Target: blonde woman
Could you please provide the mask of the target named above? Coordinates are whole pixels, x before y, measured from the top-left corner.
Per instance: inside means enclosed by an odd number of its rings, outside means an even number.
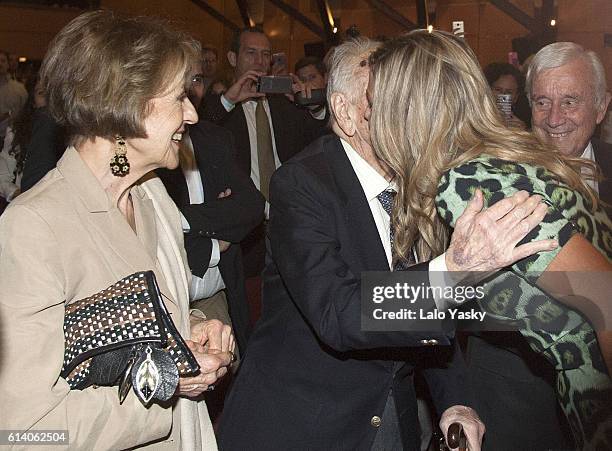
[[[546,218],[525,240],[530,241],[544,237],[558,239],[560,248],[521,260],[511,267],[511,272],[499,275],[486,283],[487,296],[479,304],[490,316],[519,328],[534,351],[545,357],[555,367],[558,399],[569,422],[576,442],[583,448],[609,449],[610,399],[612,388],[608,371],[612,364],[610,333],[595,333],[585,318],[573,308],[579,310],[595,325],[609,325],[609,294],[612,290],[612,247],[611,222],[598,203],[598,199],[580,176],[582,161],[567,158],[543,145],[531,134],[505,128],[475,56],[463,40],[442,32],[429,32],[420,30],[387,42],[370,58],[372,68],[368,95],[372,103],[370,121],[373,145],[377,153],[394,171],[398,187],[393,220],[396,232],[395,251],[398,258],[405,258],[414,246],[421,259],[428,259],[445,251],[449,231],[476,189],[483,190],[488,206],[521,189],[540,195],[550,207]],[[578,285],[572,271],[591,272],[592,283]],[[562,270],[567,287],[559,285],[552,275]],[[555,292],[554,298],[544,292]]]

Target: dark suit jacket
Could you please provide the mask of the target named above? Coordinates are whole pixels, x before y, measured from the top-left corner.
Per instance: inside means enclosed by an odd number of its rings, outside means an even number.
[[[306,110],[298,108],[283,95],[273,95],[268,97],[268,101],[274,132],[275,145],[279,160],[283,163],[300,151],[315,139],[326,132],[326,122],[315,120]],[[251,151],[247,123],[242,105],[238,105],[229,112],[225,110],[218,95],[210,95],[205,97],[199,112],[201,118],[217,124],[229,130],[233,135],[236,145],[236,162],[238,166],[246,175],[250,177],[251,165]],[[265,248],[264,241],[264,227],[262,223],[242,242],[246,276],[251,277],[260,275],[264,265]]]
[[[271,181],[271,217],[269,235],[270,248],[264,273],[263,312],[249,343],[247,353],[234,386],[226,402],[219,433],[219,443],[222,450],[264,450],[273,449],[310,450],[369,450],[378,430],[370,424],[373,416],[381,416],[389,393],[392,388],[402,431],[402,439],[407,450],[418,450],[416,400],[411,379],[415,365],[427,357],[436,357],[445,363],[432,364],[424,371],[439,413],[452,405],[467,403],[463,387],[463,363],[449,337],[442,333],[388,332],[365,332],[361,331],[360,275],[362,271],[388,270],[388,262],[364,193],[338,138],[330,135],[319,139],[298,156],[278,169]],[[427,264],[413,266],[415,276],[428,285]],[[437,339],[442,346],[425,347],[420,340]],[[398,372],[394,371],[395,361],[407,362]]]
[[[32,130],[31,137],[26,149],[26,158],[21,183],[21,191],[25,192],[33,186],[41,179],[52,169],[54,168],[66,149],[66,134],[65,129],[56,123],[46,108],[39,108],[33,113],[32,122]]]
[[[602,200],[612,206],[612,144],[607,143],[596,139],[591,139],[596,161],[603,173],[605,180],[599,181],[599,195]],[[612,213],[612,207],[608,207],[609,214]]]
[[[190,205],[187,185],[181,169],[157,171],[167,190],[190,225],[190,232],[185,234],[185,244],[190,268],[195,275],[200,277],[205,273],[211,258],[213,238],[238,244],[263,218],[264,200],[249,178],[238,169],[234,161],[234,149],[232,135],[222,128],[201,120],[198,124],[188,127],[198,168],[203,180],[205,204]],[[250,321],[248,305],[246,299],[240,245],[232,244],[221,256],[219,268],[226,287],[229,311],[238,345],[244,351],[250,330]],[[218,194],[228,188],[233,191],[230,197],[217,199]]]

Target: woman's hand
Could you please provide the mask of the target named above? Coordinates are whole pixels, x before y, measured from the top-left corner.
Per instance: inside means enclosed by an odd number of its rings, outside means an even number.
[[[192,315],[190,319],[191,329],[191,339],[185,341],[200,365],[200,374],[193,376],[180,378],[177,392],[178,396],[199,397],[203,392],[213,388],[213,384],[219,379],[227,374],[227,368],[234,360],[235,340],[230,326],[224,324],[217,319],[207,320]]]
[[[215,319],[209,320],[205,320],[191,316],[191,340],[202,345],[207,349],[233,353],[235,349],[235,339],[231,327],[222,323],[221,321]]]
[[[190,340],[185,340],[200,366],[200,373],[195,376],[180,377],[177,392],[178,395],[192,398],[200,396],[204,392],[208,390],[219,379],[227,373],[227,368],[232,362],[233,356],[233,352],[227,351],[222,351],[218,349],[207,348],[203,345]]]

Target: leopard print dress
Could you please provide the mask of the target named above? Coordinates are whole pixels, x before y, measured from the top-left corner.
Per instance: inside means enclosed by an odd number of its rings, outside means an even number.
[[[607,372],[593,329],[582,315],[558,302],[536,287],[534,283],[574,233],[581,233],[602,254],[612,261],[612,223],[601,207],[592,214],[587,200],[580,194],[554,179],[551,173],[542,168],[502,160],[486,155],[481,156],[445,173],[439,183],[436,204],[440,216],[452,228],[478,187],[482,190],[488,206],[520,190],[540,195],[549,206],[548,214],[540,224],[522,242],[553,238],[559,241],[560,246],[557,250],[540,253],[520,261],[484,284],[486,295],[478,302],[489,317],[520,331],[534,351],[548,360],[556,369],[556,391],[559,402],[569,422],[575,441],[581,449],[612,450],[612,382]]]

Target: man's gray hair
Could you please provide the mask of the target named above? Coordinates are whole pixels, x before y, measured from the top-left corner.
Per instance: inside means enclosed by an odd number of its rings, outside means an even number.
[[[327,104],[331,106],[331,94],[335,92],[341,93],[347,96],[350,101],[356,101],[356,96],[360,94],[355,91],[355,77],[357,72],[363,65],[367,65],[369,54],[378,48],[381,43],[361,36],[346,41],[334,48],[326,58],[326,64],[328,73],[327,90]]]
[[[531,103],[531,91],[533,82],[538,74],[546,70],[559,67],[579,59],[583,59],[591,68],[593,76],[593,90],[595,106],[600,109],[605,103],[607,89],[605,71],[600,59],[594,51],[585,49],[581,46],[572,42],[556,42],[543,47],[534,57],[529,66],[526,78],[525,90],[530,103]]]

